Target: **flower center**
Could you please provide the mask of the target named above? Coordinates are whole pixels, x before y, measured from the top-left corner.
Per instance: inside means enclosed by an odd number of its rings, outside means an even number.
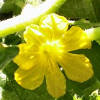
[[[63,47],[64,47],[61,42],[60,40],[56,40],[50,41],[48,40],[40,46],[40,50],[43,54],[54,55],[58,55],[63,53]]]

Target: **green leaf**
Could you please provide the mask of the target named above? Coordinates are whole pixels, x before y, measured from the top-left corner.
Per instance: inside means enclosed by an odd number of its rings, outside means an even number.
[[[2,68],[10,62],[18,53],[18,48],[16,47],[4,47],[0,46],[0,70]]]
[[[70,21],[69,19],[69,24],[72,25],[78,26],[85,30],[93,27],[100,27],[100,23],[95,23],[88,21],[90,20],[81,19],[76,21]]]
[[[11,45],[17,45],[21,43],[22,43],[22,38],[20,33],[18,34],[13,34],[9,35],[4,38],[4,44]]]
[[[22,1],[23,0],[19,0],[15,1],[17,0],[3,0],[3,3],[1,7],[0,8],[0,19],[7,19],[8,18],[13,16],[11,15],[17,15],[21,12],[21,8],[17,5],[17,1],[18,1]]]
[[[17,10],[16,9],[23,8],[24,4],[25,6],[25,1],[27,0],[1,0],[3,1],[0,11],[0,13],[6,13],[11,12],[16,13]],[[20,8],[18,8],[18,7],[19,7]],[[22,9],[20,9],[20,10],[21,10]]]
[[[100,22],[100,0],[67,0],[65,4],[64,2],[64,5],[59,9],[58,13],[65,16],[69,19],[75,19],[73,20],[77,19],[81,19],[80,18],[84,19],[88,19],[93,22]]]

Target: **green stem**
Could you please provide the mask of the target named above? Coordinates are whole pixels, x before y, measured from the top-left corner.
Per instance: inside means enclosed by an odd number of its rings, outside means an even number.
[[[21,14],[21,15],[15,17],[10,19],[8,19],[4,21],[0,22],[0,37],[3,37],[7,35],[12,34],[16,32],[18,32],[25,29],[25,27],[33,23],[37,23],[42,16],[56,11],[66,0],[47,0],[47,1],[37,7],[33,7],[32,5],[27,4],[24,8]]]
[[[100,27],[95,28],[87,29],[86,32],[89,38],[93,41],[94,40],[98,42],[100,45]]]

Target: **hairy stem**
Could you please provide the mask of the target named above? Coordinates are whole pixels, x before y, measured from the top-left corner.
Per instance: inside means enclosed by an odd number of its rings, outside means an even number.
[[[19,15],[15,17],[5,20],[0,22],[0,37],[3,37],[7,35],[12,34],[16,32],[18,32],[25,29],[25,27],[29,25],[34,23],[38,23],[38,22],[41,16],[42,17],[44,15],[54,12],[67,0],[48,0],[46,1],[37,7],[33,7],[32,5],[27,4],[24,8],[21,14],[22,15]]]

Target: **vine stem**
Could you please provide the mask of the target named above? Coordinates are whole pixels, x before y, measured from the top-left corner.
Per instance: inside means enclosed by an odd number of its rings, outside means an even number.
[[[95,40],[96,41],[100,44],[100,27],[96,27],[98,28],[91,28],[84,31],[86,32],[88,36],[91,41]]]
[[[0,37],[2,37],[6,36],[10,34],[12,34],[16,32],[18,32],[25,29],[25,27],[31,24],[38,23],[38,22],[41,16],[42,17],[44,15],[54,12],[67,0],[48,0],[46,1],[38,6],[39,7],[33,7],[32,5],[28,4],[23,8],[25,9],[23,9],[21,14],[15,17],[5,20],[0,22]]]

